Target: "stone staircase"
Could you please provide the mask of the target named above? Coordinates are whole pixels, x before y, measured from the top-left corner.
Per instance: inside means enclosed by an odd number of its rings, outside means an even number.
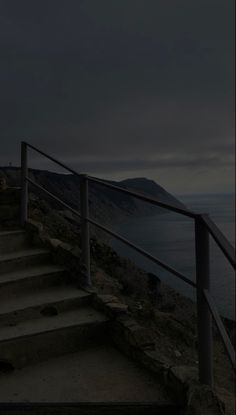
[[[7,363],[15,368],[20,368],[53,357],[76,351],[81,347],[96,343],[105,337],[109,321],[107,317],[91,307],[91,294],[77,289],[66,270],[54,264],[49,251],[41,248],[30,246],[25,231],[0,232],[0,325],[0,364]]]
[[[54,263],[51,253],[46,249],[33,245],[28,234],[19,228],[18,215],[19,190],[8,190],[0,193],[0,360],[0,409],[0,413],[15,414],[21,413],[44,414],[60,413],[67,414],[121,414],[142,413],[169,414],[180,414],[180,409],[172,402],[154,376],[119,352],[110,339],[109,333],[111,322],[109,317],[93,307],[93,294],[77,288],[77,285],[65,268]]]
[[[20,192],[20,188],[8,188],[2,192],[0,189],[0,230],[15,229],[19,229],[20,225],[20,196],[21,196]]]

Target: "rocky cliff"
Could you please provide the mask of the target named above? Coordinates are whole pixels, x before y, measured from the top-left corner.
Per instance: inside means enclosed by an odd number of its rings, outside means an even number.
[[[139,216],[151,215],[161,213],[165,210],[141,201],[137,199],[104,187],[98,184],[89,183],[89,201],[90,211],[92,218],[100,220],[105,224],[109,224],[121,221],[132,215]],[[30,176],[33,180],[58,197],[75,209],[79,209],[80,191],[79,177],[71,174],[60,174],[42,170],[30,170]],[[139,192],[152,197],[156,198],[162,202],[171,203],[179,207],[183,207],[182,203],[164,189],[159,185],[153,181],[145,178],[134,178],[118,182],[110,181],[109,183],[128,189]],[[6,179],[8,186],[20,186],[20,169],[13,167],[1,167],[0,172]],[[44,194],[43,199],[47,201],[53,208],[60,210],[62,209],[60,205]],[[40,196],[40,191],[30,186],[30,190],[34,197]],[[63,208],[65,214],[75,220],[73,216]]]

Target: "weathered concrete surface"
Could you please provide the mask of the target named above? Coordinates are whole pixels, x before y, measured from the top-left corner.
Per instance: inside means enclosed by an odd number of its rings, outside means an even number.
[[[10,187],[0,190],[0,230],[14,229],[18,228],[20,224],[20,188],[8,188]]]
[[[47,265],[29,266],[28,265],[27,269],[19,270],[6,273],[0,275],[0,301],[4,301],[7,297],[9,299],[18,297],[19,298],[21,294],[25,295],[33,291],[34,292],[41,290],[42,288],[51,287],[56,284],[61,285],[70,282],[68,275],[62,267],[51,264],[45,264]]]
[[[77,313],[65,312],[63,317],[51,310],[52,314],[46,314],[40,329],[35,331],[40,321],[28,322],[19,321],[9,329],[13,336],[7,339],[6,332],[2,331],[2,354],[5,359],[5,370],[12,361],[18,369],[10,373],[5,373],[0,376],[0,390],[4,380],[9,394],[7,402],[31,402],[36,400],[46,403],[49,392],[51,401],[61,402],[58,393],[62,394],[64,402],[93,402],[98,401],[97,395],[102,396],[101,401],[112,402],[118,400],[123,400],[141,402],[146,400],[158,402],[159,408],[157,413],[162,414],[159,410],[165,396],[163,389],[168,392],[174,384],[175,391],[173,398],[176,402],[176,390],[182,404],[187,404],[190,415],[204,415],[209,413],[218,415],[224,413],[224,409],[218,399],[212,391],[204,393],[195,380],[186,378],[186,371],[183,372],[181,367],[173,368],[165,358],[155,348],[155,339],[151,329],[143,327],[131,318],[129,308],[117,298],[109,296],[96,296],[95,291],[93,305],[108,316],[112,323],[112,329],[109,333],[120,349],[126,353],[128,358],[116,351],[126,361],[125,368],[119,358],[109,351],[107,330],[103,330],[104,324],[96,321],[91,342],[86,343],[86,350],[78,352],[78,335],[81,340],[85,337]],[[1,267],[3,271],[1,278],[10,278],[15,272],[15,268],[21,267],[21,271],[33,266],[41,268],[43,260],[48,266],[52,259],[64,266],[69,266],[69,274],[73,276],[84,285],[80,259],[80,250],[57,239],[52,239],[46,235],[41,225],[32,223],[27,225],[31,232],[31,243],[39,246],[36,257],[29,252],[28,241],[22,240],[22,250],[20,239],[14,241],[19,254],[17,259],[14,253],[2,256]],[[23,302],[27,311],[25,318],[32,311],[32,307],[36,308],[44,303],[39,300],[35,305],[27,300]],[[144,365],[139,374],[130,371],[130,365],[135,365],[132,358]],[[31,364],[50,358],[47,362],[19,370],[25,364]],[[93,345],[97,350],[94,357],[90,356],[88,347]],[[75,334],[74,327],[71,322],[76,320],[79,325],[79,332]],[[42,399],[32,398],[36,390],[40,397],[39,389],[43,392]],[[98,350],[101,341],[105,343],[103,356]],[[28,275],[28,281],[39,280],[39,276]],[[166,413],[177,414],[176,406]],[[60,321],[62,317],[62,323],[55,327],[52,322]],[[166,313],[165,326],[171,318]],[[145,367],[155,373],[155,380],[153,374],[146,372]],[[18,284],[10,281],[11,289]],[[199,406],[198,394],[201,394],[202,400]],[[16,332],[22,328],[23,332],[18,336]],[[76,352],[76,361],[70,353]],[[17,388],[16,395],[12,396],[13,389]],[[51,254],[40,247],[47,247]],[[23,283],[17,271],[17,279]],[[176,325],[171,328],[179,331]],[[63,353],[68,353],[63,357],[59,355]],[[4,361],[0,369],[4,370]],[[70,394],[67,400],[65,392]],[[45,288],[45,281],[44,277],[42,282]],[[15,250],[9,245],[11,252]],[[52,389],[57,395],[51,394]],[[54,280],[56,286],[59,281]],[[156,395],[152,400],[152,393]],[[82,354],[87,353],[89,358]],[[70,390],[66,390],[69,384]]]
[[[157,382],[153,375],[141,368],[131,360],[127,358],[113,347],[107,344],[103,346],[88,348],[77,353],[66,355],[62,357],[51,359],[46,362],[9,373],[0,375],[0,402],[7,402],[104,402],[125,401],[133,402],[152,401],[160,403],[170,403],[170,401],[166,396],[161,385]]]
[[[22,249],[23,246],[28,247],[29,245],[29,240],[28,236],[26,232],[22,230],[16,230],[12,231],[0,231],[0,254],[13,252],[17,250],[18,249]]]
[[[179,411],[177,406],[166,404],[161,405],[155,402],[150,403],[146,402],[142,403],[118,402],[110,403],[100,403],[91,403],[49,404],[51,403],[43,404],[31,404],[27,403],[19,404],[0,404],[0,412],[9,415],[22,415],[22,413],[27,413],[27,415],[100,415],[171,415],[183,415],[180,409]]]
[[[15,325],[0,328],[0,358],[11,363],[15,368],[19,368],[42,361],[47,360],[52,357],[74,352],[84,347],[106,341],[106,334],[108,330],[109,322],[108,318],[90,307],[66,311],[50,317],[46,316],[37,319],[27,320]]]
[[[50,260],[50,253],[48,250],[41,248],[29,248],[31,249],[26,249],[15,251],[17,252],[5,253],[0,255],[0,274],[7,273],[13,271],[26,269],[30,266],[36,265],[36,266],[48,263]]]
[[[81,307],[89,304],[91,295],[70,285],[66,286],[61,285],[53,287],[39,288],[36,290],[24,293],[24,295],[19,296],[18,292],[11,298],[0,298],[0,326],[13,325],[28,319],[40,318],[43,315],[49,315],[46,310],[54,307],[57,312],[57,314],[64,311]]]

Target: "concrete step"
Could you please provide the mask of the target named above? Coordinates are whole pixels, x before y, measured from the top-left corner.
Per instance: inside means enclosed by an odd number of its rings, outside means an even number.
[[[14,252],[2,254],[0,256],[0,275],[13,271],[18,270],[22,270],[29,267],[47,263],[51,260],[51,256],[49,251],[45,249],[39,248],[28,248],[30,249],[21,250]]]
[[[19,229],[20,225],[20,220],[19,218],[10,220],[2,220],[1,215],[0,216],[0,231],[17,230]]]
[[[82,290],[80,290],[73,286],[69,286],[61,285],[63,286],[58,286],[40,289],[25,294],[25,292],[12,298],[6,298],[0,302],[0,325],[5,326],[18,324],[18,323],[28,319],[40,318],[44,315],[51,315],[72,309],[87,305],[91,302],[92,295]]]
[[[26,232],[22,230],[16,230],[12,231],[1,231],[0,234],[0,255],[6,253],[10,253],[21,250],[30,246],[30,243],[29,238]]]
[[[0,299],[3,300],[6,298],[10,299],[14,299],[23,294],[37,291],[40,289],[57,285],[61,285],[67,283],[71,283],[71,278],[66,270],[60,266],[56,265],[50,264],[44,264],[37,265],[33,264],[33,266],[29,264],[26,269],[21,269],[16,271],[12,270],[11,272],[0,273]]]
[[[20,224],[20,189],[18,188],[9,188],[3,191],[0,191],[0,230],[15,229],[19,228]]]
[[[3,215],[3,213],[1,209],[0,210],[0,229],[1,231],[10,230],[15,230],[19,229],[20,225],[20,213],[16,211],[14,215],[10,213],[8,216]]]
[[[14,326],[1,327],[0,332],[0,362],[8,362],[15,368],[19,368],[34,363],[49,359],[49,358],[77,351],[78,349],[92,344],[106,341],[106,335],[109,325],[109,321],[106,316],[89,307],[84,307],[74,310],[66,311],[55,316],[45,317],[30,320],[22,322]]]
[[[20,215],[20,205],[13,205],[3,204],[5,205],[0,205],[0,217],[2,221],[5,221],[13,219],[19,219]]]
[[[3,191],[0,191],[0,206],[5,205],[13,205],[20,204],[21,194],[21,189],[19,188],[10,187]]]
[[[124,402],[104,403],[97,402],[99,403],[71,403],[50,404],[46,403],[40,404],[33,403],[33,404],[22,403],[14,404],[5,403],[0,404],[0,412],[8,415],[20,415],[24,413],[30,415],[104,415],[184,415],[185,411],[178,405],[174,404],[161,404],[157,402],[128,403]]]

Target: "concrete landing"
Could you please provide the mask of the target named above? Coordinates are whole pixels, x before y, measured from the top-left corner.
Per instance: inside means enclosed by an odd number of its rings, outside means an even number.
[[[0,404],[0,414],[9,415],[20,415],[24,414],[31,415],[148,415],[183,415],[186,413],[179,405],[165,404],[160,405],[156,402],[132,403],[128,402],[96,403],[91,403],[65,403],[61,404],[51,403],[41,403],[33,404],[29,403],[13,404],[15,403],[7,404]]]
[[[72,354],[68,354],[36,365],[15,371],[11,373],[4,373],[0,374],[0,402],[72,402],[130,402],[158,402],[159,405],[164,404],[171,403],[165,394],[162,387],[157,381],[154,376],[127,358],[111,345],[104,345],[91,347]]]

